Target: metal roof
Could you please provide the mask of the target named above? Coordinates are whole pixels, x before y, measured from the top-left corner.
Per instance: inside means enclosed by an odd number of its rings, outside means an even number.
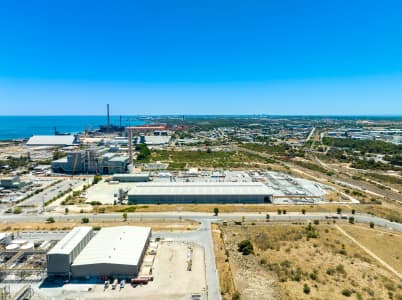
[[[138,184],[130,190],[129,195],[156,195],[154,196],[163,195],[268,195],[272,194],[271,189],[262,183],[256,182],[186,182],[182,183],[176,182],[170,182],[166,183],[146,183]]]
[[[81,227],[76,227],[73,229],[62,239],[47,253],[49,254],[70,254],[81,241],[91,232],[92,232],[92,227],[88,226],[79,226]]]
[[[28,146],[50,145],[58,145],[62,146],[67,145],[73,145],[75,140],[75,136],[73,135],[35,135],[30,138],[26,144]]]
[[[73,266],[96,264],[112,264],[139,265],[145,247],[151,232],[151,227],[122,226],[117,227],[110,227],[102,228],[92,239],[73,262]]]

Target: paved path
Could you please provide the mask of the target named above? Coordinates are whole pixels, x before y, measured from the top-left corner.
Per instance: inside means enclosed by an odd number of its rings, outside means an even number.
[[[399,273],[393,268],[383,260],[366,247],[359,242],[337,225],[334,226],[344,235],[352,241],[363,250],[372,257],[376,260],[387,269],[394,274],[400,279],[402,279],[402,274]]]

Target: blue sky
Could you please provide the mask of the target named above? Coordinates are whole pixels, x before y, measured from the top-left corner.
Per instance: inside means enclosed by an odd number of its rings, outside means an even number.
[[[345,115],[356,114],[402,115],[402,23],[400,19],[402,1],[343,0],[221,1],[132,1],[78,1],[74,0],[58,1],[0,1],[0,99],[2,115],[47,115],[104,114],[105,103],[110,103],[114,114],[327,114]]]

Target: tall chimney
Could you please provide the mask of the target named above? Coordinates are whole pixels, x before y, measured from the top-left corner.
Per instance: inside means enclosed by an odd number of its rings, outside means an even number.
[[[110,117],[109,108],[109,104],[107,104],[107,130],[109,133],[110,129]]]

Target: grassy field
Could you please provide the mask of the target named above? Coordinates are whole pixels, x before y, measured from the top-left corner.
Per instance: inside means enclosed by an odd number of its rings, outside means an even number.
[[[149,161],[154,162],[159,161],[169,163],[169,170],[181,170],[193,167],[205,168],[209,169],[214,168],[223,168],[227,169],[240,168],[259,168],[267,165],[271,160],[259,156],[237,151],[233,152],[214,151],[210,152],[204,151],[175,151],[162,150],[158,151],[152,151]]]
[[[229,263],[232,267],[235,289],[239,290],[243,299],[380,299],[402,299],[402,285],[398,279],[365,252],[343,235],[331,224],[322,224],[309,226],[305,224],[277,224],[276,223],[234,225],[220,226]],[[253,254],[243,255],[238,251],[238,243],[244,240],[250,240],[253,246]],[[368,231],[366,235],[376,233]]]
[[[352,225],[344,225],[340,227],[342,227],[345,231],[379,257],[395,269],[402,274],[402,235],[398,233],[386,231],[384,230],[375,228],[373,229],[366,226]]]

